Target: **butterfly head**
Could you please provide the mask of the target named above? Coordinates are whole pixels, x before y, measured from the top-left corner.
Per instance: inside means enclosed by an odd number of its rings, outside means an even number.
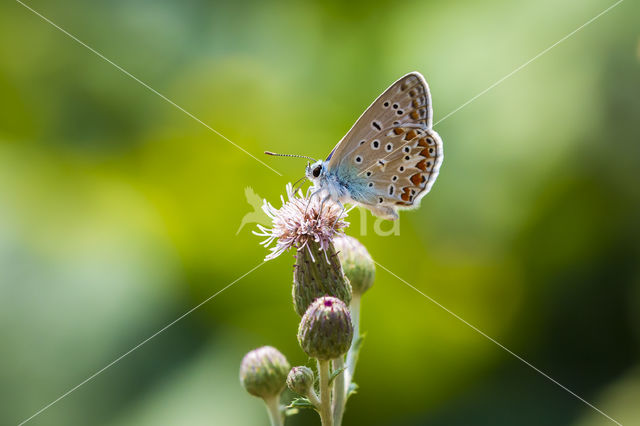
[[[314,163],[308,163],[305,172],[305,176],[314,184],[318,182],[324,175],[326,171],[326,165],[324,161],[319,160]]]

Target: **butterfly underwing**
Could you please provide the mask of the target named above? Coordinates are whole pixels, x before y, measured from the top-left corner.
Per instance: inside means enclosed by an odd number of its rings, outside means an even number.
[[[443,159],[443,150],[441,138],[432,128],[432,109],[430,91],[424,78],[419,72],[411,72],[394,83],[372,103],[330,153],[326,160],[321,160],[307,166],[305,175],[313,184],[313,191],[324,200],[329,199],[339,203],[354,203],[364,206],[377,216],[391,220],[398,219],[398,209],[418,208],[421,198],[428,193],[436,179]]]

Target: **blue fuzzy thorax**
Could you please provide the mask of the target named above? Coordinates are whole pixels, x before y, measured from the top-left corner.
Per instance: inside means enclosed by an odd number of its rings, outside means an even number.
[[[363,175],[358,175],[362,170],[349,165],[345,166],[339,166],[334,170],[328,169],[323,177],[320,188],[325,189],[333,196],[340,201],[348,201],[347,198],[351,198],[355,202],[365,202],[374,198],[376,189],[368,187],[368,179]]]

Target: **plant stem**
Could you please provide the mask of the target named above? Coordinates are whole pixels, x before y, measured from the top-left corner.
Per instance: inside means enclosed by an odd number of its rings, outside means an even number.
[[[311,388],[307,395],[305,395],[318,411],[320,410],[321,404],[320,400],[318,396],[313,388]]]
[[[334,380],[333,403],[333,412],[334,426],[340,426],[341,424],[345,406],[346,399],[345,382],[345,371],[343,371],[337,375]],[[344,368],[344,357],[342,356],[333,360],[333,370],[335,371]]]
[[[356,348],[356,344],[360,338],[360,333],[359,331],[361,294],[353,294],[350,305],[351,317],[354,331],[352,343],[347,355],[346,368],[344,374],[345,385],[344,388],[345,393],[347,393],[355,372],[355,368],[358,360],[358,356],[359,348]]]
[[[331,409],[331,390],[329,386],[329,361],[318,360],[318,371],[320,382],[320,400],[321,404],[320,409],[320,414],[322,426],[333,426],[333,421]]]
[[[265,404],[269,415],[271,426],[283,426],[283,417],[280,408],[279,399],[280,395],[264,399]]]

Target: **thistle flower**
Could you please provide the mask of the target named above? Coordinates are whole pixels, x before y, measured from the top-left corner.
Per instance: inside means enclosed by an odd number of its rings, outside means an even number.
[[[315,300],[307,309],[300,323],[298,333],[298,341],[302,349],[308,356],[323,361],[334,359],[346,354],[351,344],[353,335],[353,327],[349,310],[346,304],[339,299],[332,297],[322,297]]]
[[[342,266],[344,273],[349,280],[354,295],[361,295],[370,288],[373,284],[375,276],[375,265],[372,258],[365,247],[355,238],[345,235],[340,235],[335,238],[333,242]]]
[[[263,346],[247,353],[242,360],[240,370],[240,379],[241,383],[247,392],[255,396],[260,397],[266,400],[279,396],[286,386],[286,381],[290,366],[285,356],[272,346]]]
[[[312,390],[315,378],[312,370],[305,366],[292,367],[288,375],[286,382],[290,390],[298,394],[305,396],[309,395]]]
[[[307,250],[297,254],[295,267],[292,292],[294,307],[299,316],[303,316],[310,304],[319,297],[326,296],[333,296],[348,304],[352,301],[352,290],[348,280],[345,275],[333,245],[329,243],[323,251],[325,258],[318,261],[314,261],[321,249],[319,243],[312,241],[307,244]]]
[[[288,249],[294,248],[299,252],[306,249],[313,258],[310,246],[311,241],[317,243],[320,249],[324,251],[328,248],[336,233],[349,225],[341,218],[345,216],[342,208],[329,200],[323,203],[319,196],[310,196],[310,189],[304,196],[300,189],[295,194],[290,182],[286,186],[287,202],[281,195],[282,207],[278,210],[265,200],[262,209],[273,221],[271,229],[258,224],[259,233],[254,231],[255,235],[267,237],[261,244],[266,247],[275,241],[275,246],[270,248],[271,253],[266,256],[265,260],[274,259]]]

